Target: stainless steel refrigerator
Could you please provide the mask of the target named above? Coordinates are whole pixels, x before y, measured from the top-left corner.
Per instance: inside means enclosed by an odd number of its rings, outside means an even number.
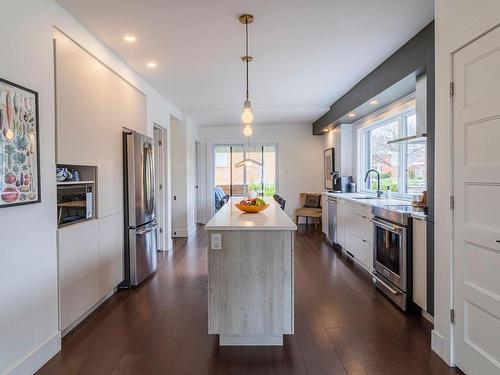
[[[156,239],[157,223],[155,215],[155,175],[154,164],[153,139],[137,132],[124,129],[123,136],[124,164],[124,186],[125,252],[124,278],[123,287],[137,286],[157,269],[156,253],[157,248]]]

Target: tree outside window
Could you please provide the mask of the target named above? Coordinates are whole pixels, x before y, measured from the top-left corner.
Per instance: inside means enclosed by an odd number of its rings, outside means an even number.
[[[380,174],[380,189],[384,191],[388,188],[393,192],[403,195],[409,195],[426,190],[426,175],[427,171],[426,156],[426,144],[425,139],[414,142],[387,143],[392,140],[416,134],[416,116],[414,110],[393,117],[362,131],[362,140],[364,160],[363,177],[369,169],[376,169]],[[377,189],[377,178],[374,172],[363,186],[364,190],[372,191]]]

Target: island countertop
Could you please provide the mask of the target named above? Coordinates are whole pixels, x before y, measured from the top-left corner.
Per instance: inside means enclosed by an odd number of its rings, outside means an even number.
[[[264,199],[269,206],[267,209],[259,213],[244,213],[235,206],[242,198],[231,198],[209,221],[205,226],[205,230],[219,230],[223,231],[228,230],[296,230],[297,226],[271,197],[265,197]]]

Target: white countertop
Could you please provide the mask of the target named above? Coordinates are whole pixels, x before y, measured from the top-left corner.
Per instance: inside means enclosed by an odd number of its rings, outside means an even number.
[[[322,194],[348,200],[359,204],[371,207],[373,206],[394,205],[406,205],[411,204],[407,201],[395,199],[388,199],[382,198],[376,199],[374,195],[374,199],[360,199],[358,198],[368,196],[371,194],[357,193],[339,193],[323,192]],[[426,220],[427,216],[422,212],[416,212],[412,213],[412,217],[422,220]]]
[[[259,213],[244,213],[234,206],[238,202],[243,198],[231,198],[209,221],[205,226],[205,230],[296,230],[297,226],[271,197],[263,198],[270,207]]]

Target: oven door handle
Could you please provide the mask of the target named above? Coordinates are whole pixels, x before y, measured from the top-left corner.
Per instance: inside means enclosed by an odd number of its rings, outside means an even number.
[[[374,219],[370,219],[371,222],[376,225],[384,229],[394,232],[399,232],[401,228],[397,226],[388,224],[384,222]]]
[[[372,273],[372,275],[376,280],[378,282],[381,284],[391,292],[392,294],[397,295],[401,294],[401,292],[399,291],[397,291],[392,288],[386,283],[382,280],[374,273]]]

